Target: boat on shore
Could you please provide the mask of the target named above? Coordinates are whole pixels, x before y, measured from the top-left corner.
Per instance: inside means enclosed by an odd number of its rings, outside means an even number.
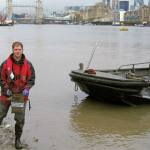
[[[13,26],[14,25],[14,21],[13,20],[9,20],[5,19],[7,20],[0,21],[0,26]]]
[[[0,23],[0,26],[13,26],[13,24]]]
[[[117,69],[100,70],[90,69],[84,70],[83,67],[78,70],[75,70],[71,71],[70,75],[71,79],[81,90],[82,91],[86,93],[90,96],[98,98],[106,98],[110,100],[116,101],[123,101],[131,99],[136,100],[145,100],[150,102],[150,62],[143,62],[145,63],[140,63],[124,65],[121,66]],[[144,67],[139,67],[140,65],[144,65]]]

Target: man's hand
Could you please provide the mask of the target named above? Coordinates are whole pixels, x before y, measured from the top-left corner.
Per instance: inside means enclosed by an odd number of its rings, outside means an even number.
[[[7,96],[11,96],[12,94],[12,92],[8,89],[7,88],[6,94]]]
[[[29,96],[29,89],[25,88],[23,91],[23,95],[27,97]]]

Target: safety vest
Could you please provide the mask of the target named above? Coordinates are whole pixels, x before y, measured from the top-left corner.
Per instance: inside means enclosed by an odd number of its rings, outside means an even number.
[[[22,91],[24,88],[27,82],[27,75],[28,67],[26,58],[24,58],[24,60],[22,64],[20,63],[16,64],[18,63],[13,62],[12,58],[10,56],[7,60],[6,64],[7,66],[7,80],[8,84],[11,89],[10,90],[14,93],[18,93],[22,92]]]

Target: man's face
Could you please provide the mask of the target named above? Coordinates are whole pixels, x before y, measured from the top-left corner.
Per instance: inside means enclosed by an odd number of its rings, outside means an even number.
[[[14,57],[18,59],[21,58],[22,54],[23,54],[23,50],[21,46],[19,45],[17,46],[15,46],[13,50]]]

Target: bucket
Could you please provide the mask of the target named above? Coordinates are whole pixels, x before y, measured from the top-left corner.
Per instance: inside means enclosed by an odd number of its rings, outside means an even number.
[[[24,97],[23,94],[14,94],[12,95],[11,104],[11,112],[14,113],[23,113],[25,109]]]

